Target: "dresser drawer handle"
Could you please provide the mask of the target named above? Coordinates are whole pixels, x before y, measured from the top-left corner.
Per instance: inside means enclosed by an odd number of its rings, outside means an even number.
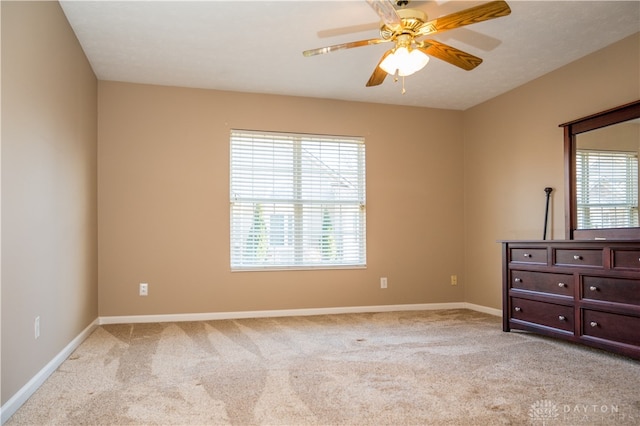
[[[574,260],[581,260],[581,256],[579,255],[575,255],[573,256]]]
[[[520,312],[521,310],[521,308],[520,307],[516,307],[513,309],[517,312]]]
[[[588,288],[592,291],[596,291],[599,289],[595,286],[591,286]]]
[[[561,282],[559,282],[558,285],[560,287],[567,287],[567,285],[565,283]]]
[[[598,323],[594,321],[591,321],[590,324],[591,327],[597,327],[598,325]]]
[[[565,321],[566,319],[566,317],[562,315],[559,315],[558,318],[560,321]]]
[[[524,253],[523,256],[526,258],[530,258],[531,256],[532,255],[528,253]]]
[[[513,280],[517,283],[521,283],[522,281],[522,279],[521,278],[517,278],[517,277]]]

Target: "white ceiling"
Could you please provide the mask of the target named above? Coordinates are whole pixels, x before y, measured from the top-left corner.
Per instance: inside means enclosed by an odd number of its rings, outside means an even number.
[[[121,1],[105,0],[93,1],[61,0],[61,5],[99,79],[129,82],[358,101],[463,110],[483,102],[615,42],[640,30],[640,1],[537,1],[507,0],[512,10],[511,15],[450,31],[431,37],[482,58],[484,62],[475,70],[465,71],[434,58],[425,68],[405,80],[406,94],[401,94],[401,81],[395,84],[389,76],[381,86],[366,88],[365,84],[382,55],[391,45],[383,44],[338,51],[313,57],[302,57],[303,50],[352,41],[378,37],[379,18],[365,0],[341,1]],[[483,1],[410,1],[409,7],[421,9],[432,19],[483,3]]]

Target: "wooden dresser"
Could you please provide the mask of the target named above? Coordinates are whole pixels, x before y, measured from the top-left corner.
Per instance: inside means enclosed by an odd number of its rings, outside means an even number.
[[[619,241],[603,240],[555,240],[551,241],[502,241],[503,265],[503,329],[506,333],[512,329],[524,330],[592,346],[640,360],[640,241],[623,240]]]

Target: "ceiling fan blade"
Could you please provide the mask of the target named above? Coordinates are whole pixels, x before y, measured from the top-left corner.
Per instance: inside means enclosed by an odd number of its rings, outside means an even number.
[[[402,28],[402,22],[400,17],[397,13],[392,3],[388,0],[367,0],[367,2],[375,11],[381,19],[384,24],[388,27],[395,31]]]
[[[366,87],[370,87],[375,86],[382,84],[388,73],[381,68],[380,69],[380,65],[384,60],[393,50],[389,50],[384,53],[374,71],[366,84]]]
[[[354,25],[318,31],[317,34],[319,38],[324,38],[333,37],[352,34],[362,32],[375,31],[380,29],[380,25],[379,22],[374,22],[372,23]]]
[[[482,63],[482,59],[445,44],[432,40],[425,40],[419,45],[418,49],[425,53],[463,69],[468,71],[473,69]]]
[[[464,26],[509,15],[511,13],[511,9],[505,1],[497,0],[448,15],[429,21],[421,25],[416,31],[416,37],[442,32]]]
[[[313,49],[307,50],[302,53],[306,57],[329,53],[334,51],[365,46],[372,45],[389,42],[392,40],[376,39],[369,39],[367,40],[363,40],[345,43],[336,45]]]

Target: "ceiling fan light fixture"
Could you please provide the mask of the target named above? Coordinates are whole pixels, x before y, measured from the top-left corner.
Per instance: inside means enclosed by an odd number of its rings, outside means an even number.
[[[390,75],[395,75],[397,71],[399,76],[407,76],[413,74],[426,66],[429,60],[429,56],[417,49],[413,49],[403,46],[401,46],[394,49],[394,51],[390,54],[380,63],[379,67]]]

